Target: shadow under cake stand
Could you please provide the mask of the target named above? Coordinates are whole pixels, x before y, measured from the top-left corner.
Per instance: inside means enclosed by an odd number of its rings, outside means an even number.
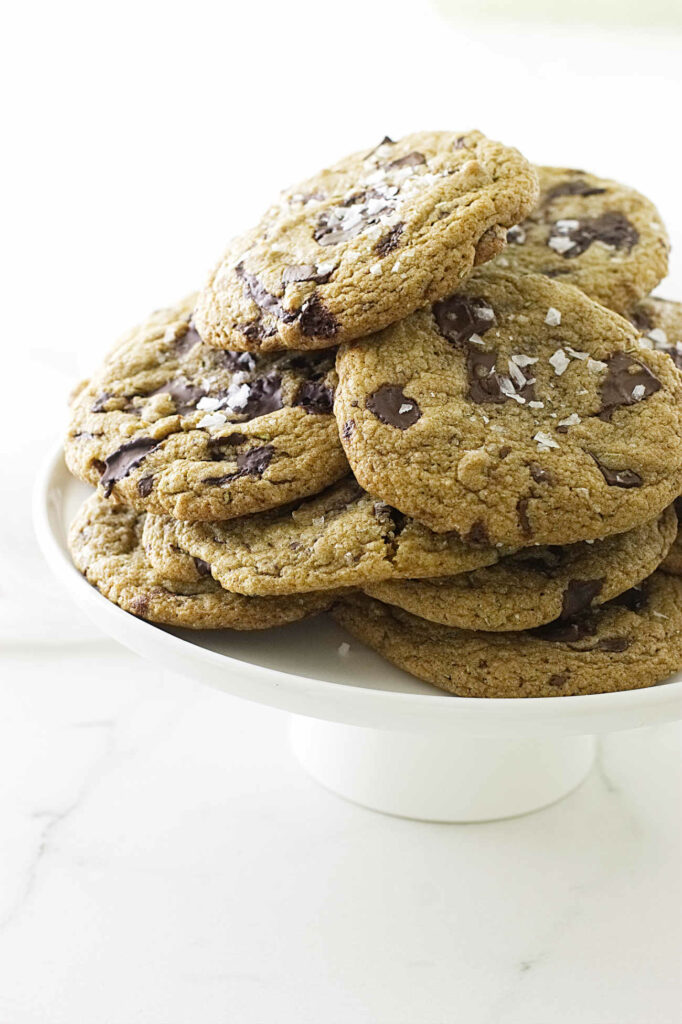
[[[159,665],[235,696],[290,712],[291,747],[301,764],[322,785],[348,799],[379,811],[416,819],[450,822],[475,822],[509,817],[538,809],[565,796],[587,776],[594,759],[598,735],[682,718],[682,672],[655,687],[615,693],[547,698],[507,699],[460,698],[448,695],[394,667],[348,635],[325,615],[266,632],[196,631],[158,627],[123,611],[90,586],[71,561],[66,544],[67,525],[90,490],[68,474],[60,448],[47,459],[35,483],[34,522],[39,544],[51,568],[79,606],[100,629],[131,650]]]

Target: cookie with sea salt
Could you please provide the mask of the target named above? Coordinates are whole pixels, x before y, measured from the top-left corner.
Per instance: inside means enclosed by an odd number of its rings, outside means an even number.
[[[639,346],[637,330],[627,320],[595,303],[577,289],[538,275],[519,276],[492,266],[478,270],[458,292],[371,337],[341,347],[336,361],[340,379],[334,407],[346,453],[359,483],[376,496],[437,532],[457,530],[466,542],[503,543],[512,546],[573,543],[622,532],[648,520],[665,508],[682,490],[682,374],[665,354]]]
[[[296,621],[326,609],[330,605],[331,593],[295,595],[281,598],[246,597],[228,592],[200,569],[194,582],[183,582],[158,572],[147,560],[142,543],[142,533],[145,515],[94,494],[82,505],[69,531],[69,546],[74,563],[90,583],[112,602],[136,616],[164,625],[198,629],[229,629],[243,630],[264,629]]]
[[[194,320],[201,337],[212,345],[228,349],[257,350],[325,348],[373,332],[452,291],[475,265],[489,260],[503,248],[506,230],[531,211],[537,197],[537,174],[517,150],[492,141],[476,131],[464,132],[422,132],[394,141],[386,137],[377,147],[356,153],[283,193],[254,229],[231,242],[199,298]]]
[[[635,302],[654,288],[667,274],[669,243],[666,229],[655,206],[645,196],[622,184],[581,171],[561,168],[539,167],[540,198],[537,206],[524,221],[507,233],[508,246],[497,264],[520,273],[540,273],[578,287],[592,298],[621,313],[628,313]]]
[[[501,698],[566,696],[643,688],[663,681],[682,667],[682,580],[657,571],[639,586],[625,592],[597,609],[529,631],[483,632],[453,628],[430,622],[362,595],[344,598],[334,605],[333,616],[349,632],[398,667],[442,689],[462,697]]]
[[[197,572],[208,572],[226,588],[237,593],[263,595],[286,594],[341,587],[357,586],[372,580],[452,574],[496,562],[503,551],[492,546],[468,546],[455,534],[436,534],[365,493],[351,476],[320,495],[296,505],[224,523],[182,523],[167,517],[148,515],[144,528],[144,546],[150,561],[158,571],[191,581],[198,579]]]
[[[362,586],[366,593],[428,620],[471,630],[498,631],[529,629],[560,618],[570,618],[591,607],[599,606],[645,579],[663,562],[677,534],[677,515],[670,505],[659,517],[632,530],[589,543],[583,542],[565,546],[541,546],[522,549],[490,566],[450,577],[415,580],[389,580]]]
[[[75,395],[65,449],[68,466],[75,475],[100,488],[100,492],[133,507],[190,520],[225,519],[271,508],[317,492],[349,472],[331,407],[336,379],[333,352],[262,355],[215,350],[202,342],[190,321],[193,298],[159,312],[128,334],[113,350],[96,376]]]

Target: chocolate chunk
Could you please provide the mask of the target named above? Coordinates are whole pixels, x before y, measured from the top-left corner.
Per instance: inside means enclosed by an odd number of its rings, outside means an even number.
[[[511,453],[512,449],[509,445],[505,445],[500,448],[498,454],[499,460],[504,460]]]
[[[516,508],[520,530],[523,535],[528,537],[532,536],[533,532],[532,527],[527,512],[529,504],[529,498],[522,498],[517,501]]]
[[[400,237],[404,229],[404,222],[399,222],[383,236],[378,241],[374,247],[374,251],[381,259],[398,247]]]
[[[553,479],[552,474],[537,463],[532,461],[529,465],[530,473],[534,481],[538,483],[544,483],[553,484]]]
[[[131,610],[134,615],[143,617],[149,612],[149,595],[140,595],[134,598],[131,602]]]
[[[569,619],[590,607],[593,600],[602,590],[604,582],[604,577],[590,580],[570,580],[564,593],[562,604],[561,619]]]
[[[642,586],[636,586],[631,588],[612,599],[609,603],[622,606],[633,612],[638,613],[644,609],[648,603],[648,596]]]
[[[282,286],[285,287],[292,283],[312,281],[318,284],[323,284],[327,282],[334,270],[328,270],[321,274],[319,270],[314,264],[306,264],[304,265],[290,265],[286,266],[282,274]]]
[[[106,465],[102,460],[98,459],[93,459],[91,462],[92,467],[97,471],[100,476],[106,471]]]
[[[232,410],[239,415],[251,419],[276,411],[284,407],[281,390],[281,376],[271,373],[263,377],[257,378],[248,384],[249,394],[245,404],[239,408]]]
[[[225,368],[233,372],[253,372],[256,366],[256,359],[253,354],[247,352],[225,351],[221,353],[223,364]]]
[[[644,333],[649,331],[654,327],[654,323],[648,313],[643,310],[633,310],[628,316],[629,320],[637,327],[640,332]]]
[[[260,309],[275,316],[285,322],[292,322],[296,317],[296,313],[285,310],[277,297],[270,293],[260,281],[257,276],[249,273],[244,269],[244,264],[240,263],[235,269],[235,274],[242,279],[246,293]]]
[[[107,497],[111,494],[114,484],[124,478],[134,469],[141,464],[148,454],[159,446],[159,442],[147,437],[139,437],[125,444],[105,458],[105,470],[101,478],[101,483]]]
[[[385,170],[389,171],[395,169],[406,167],[412,167],[426,164],[426,159],[424,155],[417,151],[413,151],[402,157],[396,159],[385,165]]]
[[[677,345],[657,345],[656,347],[657,351],[662,351],[670,357],[678,369],[682,369],[682,348]]]
[[[392,139],[387,135],[385,135],[378,145],[372,149],[367,155],[364,159],[369,159],[373,155],[381,148],[386,145],[394,145],[396,141]]]
[[[304,303],[300,315],[300,324],[303,335],[308,337],[312,336],[326,338],[332,338],[337,334],[339,327],[336,317],[325,307],[317,294],[314,295]]]
[[[452,149],[456,151],[464,148],[468,148],[466,145],[466,136],[460,136],[453,142]]]
[[[351,437],[354,431],[355,427],[355,422],[352,418],[343,424],[341,431],[341,435],[342,439],[347,440]]]
[[[593,635],[597,632],[594,623],[590,618],[585,617],[568,622],[557,621],[526,631],[542,641],[562,643],[575,643]]]
[[[186,333],[176,339],[173,346],[175,354],[180,357],[184,357],[196,344],[201,343],[201,339],[193,324],[189,323]]]
[[[148,497],[153,488],[153,475],[149,475],[140,479],[137,486],[139,495],[142,497]]]
[[[548,680],[548,685],[557,688],[564,686],[570,679],[570,673],[567,671],[552,675]]]
[[[496,324],[493,308],[482,298],[470,298],[464,295],[454,294],[448,298],[435,303],[432,308],[435,319],[439,330],[445,338],[456,346],[463,346],[474,334],[481,336]]]
[[[626,488],[640,487],[643,482],[642,477],[637,473],[630,469],[615,470],[605,467],[596,456],[592,454],[594,460],[608,485]]]
[[[189,383],[184,377],[170,381],[149,393],[148,397],[162,393],[168,393],[175,404],[177,413],[182,414],[195,410],[198,402],[208,394],[204,388]]]
[[[674,502],[674,505],[678,521],[682,521],[682,497],[677,497]]]
[[[212,461],[218,461],[224,458],[225,454],[224,449],[237,446],[247,441],[247,435],[238,432],[234,432],[224,437],[216,437],[210,438],[207,442],[207,452]]]
[[[381,217],[394,209],[397,190],[396,186],[384,186],[355,192],[337,206],[325,209],[320,214],[313,236],[314,240],[321,246],[336,245],[354,238],[368,227],[378,223]]]
[[[477,347],[470,346],[467,355],[467,369],[469,380],[469,388],[468,397],[477,404],[491,403],[500,404],[506,401],[513,401],[515,395],[525,402],[535,400],[534,381],[529,375],[532,371],[527,367],[518,367],[518,371],[527,382],[520,387],[509,377],[497,373],[495,369],[497,355],[496,351],[486,352]]]
[[[554,278],[569,274],[571,270],[560,268],[549,268],[540,271],[541,274],[550,278]]]
[[[200,576],[211,576],[211,568],[210,564],[198,557],[194,557],[194,563],[197,571]]]
[[[377,418],[382,422],[401,430],[405,430],[415,424],[421,417],[422,413],[416,401],[406,396],[401,386],[397,385],[384,384],[366,398],[365,407]]]
[[[308,414],[331,414],[333,410],[334,391],[322,381],[305,380],[301,383],[293,402],[294,406],[302,407]]]
[[[103,392],[96,400],[93,404],[90,411],[93,413],[102,413],[106,411],[104,407],[109,400],[114,396],[111,393]]]
[[[613,653],[619,653],[625,651],[630,645],[630,640],[625,637],[606,637],[599,640],[596,645],[596,648],[603,651]]]
[[[576,226],[565,229],[555,227],[549,237],[561,237],[570,239],[573,244],[560,254],[565,258],[569,259],[577,257],[586,251],[594,241],[599,241],[614,248],[631,250],[639,239],[639,233],[623,214],[614,211],[610,211],[598,217],[580,220]]]
[[[263,340],[272,336],[276,333],[276,329],[265,325],[260,318],[259,319],[236,325],[236,329],[249,341],[258,341]]]
[[[236,462],[237,468],[235,472],[216,477],[205,478],[203,482],[212,485],[220,485],[245,476],[261,476],[270,463],[274,452],[274,447],[269,445],[252,448],[245,452],[238,455]]]
[[[585,180],[576,179],[567,181],[556,186],[546,194],[544,202],[548,204],[558,197],[567,195],[572,196],[591,196],[605,193],[608,189],[601,187],[590,186]]]
[[[465,542],[472,545],[490,545],[490,540],[485,523],[481,520],[477,520],[473,524],[468,533],[464,538]]]
[[[649,397],[661,388],[661,381],[639,360],[625,352],[617,352],[607,359],[608,373],[601,390],[601,407],[597,415],[603,420],[610,421],[614,411],[620,407],[633,405]]]

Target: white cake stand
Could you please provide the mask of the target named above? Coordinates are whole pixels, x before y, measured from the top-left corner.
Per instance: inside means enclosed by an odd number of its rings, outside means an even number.
[[[583,780],[591,768],[598,735],[682,718],[682,672],[653,688],[587,696],[522,699],[484,699],[451,697],[393,667],[345,633],[324,615],[281,629],[252,633],[173,630],[154,626],[117,608],[90,586],[72,564],[66,545],[67,525],[89,490],[68,475],[60,449],[47,460],[34,487],[34,520],[37,537],[49,565],[77,603],[101,630],[152,662],[242,698],[283,709],[291,713],[291,741],[295,755],[312,776],[334,792],[373,809],[410,818],[452,822],[474,822],[508,817],[538,809],[563,797]]]

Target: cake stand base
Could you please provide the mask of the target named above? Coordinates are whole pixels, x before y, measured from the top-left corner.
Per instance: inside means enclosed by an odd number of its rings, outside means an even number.
[[[481,822],[521,815],[554,803],[572,791],[588,774],[595,758],[596,740],[592,735],[542,738],[514,738],[416,734],[345,725],[296,715],[290,716],[291,742],[295,755],[307,772],[324,787],[351,801],[380,812],[413,819],[440,822]]]

